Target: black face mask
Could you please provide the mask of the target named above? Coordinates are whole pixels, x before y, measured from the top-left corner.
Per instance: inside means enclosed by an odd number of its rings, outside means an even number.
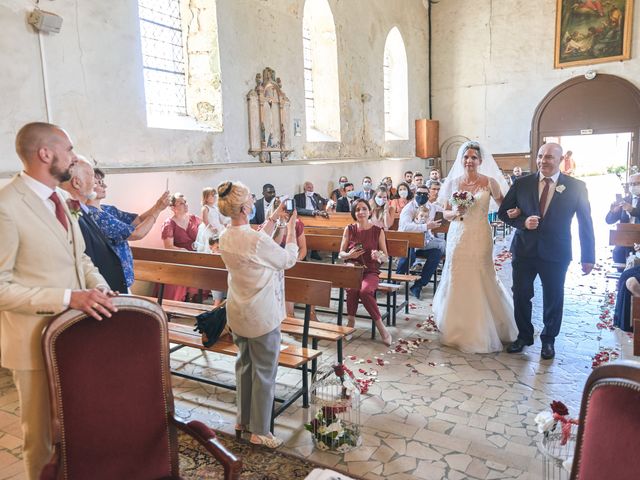
[[[428,195],[424,193],[419,193],[415,195],[415,200],[417,204],[417,205],[421,206],[426,204],[428,200]]]

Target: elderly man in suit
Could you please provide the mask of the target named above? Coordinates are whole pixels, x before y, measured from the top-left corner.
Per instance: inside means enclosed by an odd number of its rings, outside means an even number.
[[[314,187],[313,183],[309,181],[305,181],[303,185],[303,192],[294,195],[294,201],[298,215],[314,216],[319,215],[326,215],[326,211],[327,200],[323,198],[320,194],[314,192]]]
[[[71,209],[72,214],[77,217],[78,221],[86,247],[85,252],[107,282],[112,290],[124,293],[128,292],[127,284],[122,263],[113,245],[94,221],[89,213],[87,202],[95,197],[94,187],[95,183],[95,177],[93,167],[84,157],[78,156],[77,161],[71,169],[71,178],[60,186],[68,192],[72,200],[67,202]]]
[[[582,269],[584,274],[590,273],[595,263],[595,241],[587,190],[584,182],[560,173],[560,163],[562,159],[562,147],[555,143],[548,143],[540,147],[537,158],[538,172],[521,178],[512,185],[499,208],[499,219],[517,229],[511,243],[514,310],[515,320],[519,331],[517,340],[507,348],[507,353],[516,353],[533,344],[534,330],[531,319],[535,277],[540,276],[543,293],[543,316],[544,328],[540,336],[542,341],[541,358],[552,359],[555,355],[554,343],[562,322],[565,276],[572,257],[571,246],[571,223],[575,214],[578,219]],[[520,208],[520,216],[509,218],[509,210]]]
[[[0,302],[1,358],[2,366],[11,369],[18,393],[23,435],[23,455],[28,479],[35,480],[51,456],[50,411],[48,391],[41,348],[41,333],[53,315],[57,315],[69,307],[81,310],[99,320],[116,310],[110,299],[111,291],[106,282],[84,252],[85,247],[77,221],[71,214],[64,200],[65,193],[56,186],[70,178],[70,168],[76,161],[72,143],[65,131],[58,127],[47,123],[30,123],[21,128],[16,137],[16,150],[25,168],[0,190]]]

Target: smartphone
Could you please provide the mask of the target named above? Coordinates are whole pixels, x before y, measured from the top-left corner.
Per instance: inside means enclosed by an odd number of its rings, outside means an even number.
[[[434,221],[442,221],[444,219],[443,214],[443,212],[439,211],[435,212]]]
[[[285,200],[285,210],[287,213],[291,213],[293,212],[295,208],[293,199],[289,199]]]
[[[166,181],[165,191],[169,191],[169,179],[167,176]]]
[[[618,194],[620,193],[616,194],[616,203],[618,203],[622,202],[622,194]]]

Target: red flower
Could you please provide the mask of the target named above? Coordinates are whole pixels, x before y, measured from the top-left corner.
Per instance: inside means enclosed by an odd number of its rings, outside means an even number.
[[[557,414],[561,416],[564,416],[569,414],[569,410],[565,404],[559,401],[553,401],[550,405],[552,412]]]
[[[345,373],[345,369],[344,365],[340,364],[337,364],[333,367],[335,375],[342,379],[343,378]]]

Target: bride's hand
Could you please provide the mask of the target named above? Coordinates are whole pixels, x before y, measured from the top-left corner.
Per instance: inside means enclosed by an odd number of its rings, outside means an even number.
[[[513,219],[519,217],[521,213],[521,210],[517,207],[507,210],[507,214],[510,219]]]
[[[457,206],[454,208],[454,212],[455,212],[457,216],[461,216],[465,214],[466,212],[466,208],[462,206]]]

